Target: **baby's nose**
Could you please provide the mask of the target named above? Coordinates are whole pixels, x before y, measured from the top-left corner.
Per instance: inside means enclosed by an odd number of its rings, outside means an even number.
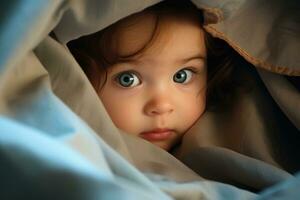
[[[154,99],[153,99],[146,103],[145,108],[145,113],[149,116],[161,115],[165,114],[169,114],[173,112],[174,110],[174,108],[170,100],[167,96],[163,96],[165,97],[157,97]]]

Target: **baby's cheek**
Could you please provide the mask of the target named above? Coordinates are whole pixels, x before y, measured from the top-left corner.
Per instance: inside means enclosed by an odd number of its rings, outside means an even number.
[[[117,98],[115,98],[111,95],[105,95],[107,94],[100,96],[101,99],[104,106],[110,117],[116,126],[117,126],[122,123],[122,119],[127,119],[123,116],[126,116],[126,113],[124,113],[123,107],[121,103],[117,101]]]
[[[124,127],[126,125],[126,121],[130,119],[130,115],[129,117],[127,111],[122,105],[123,104],[118,103],[116,104],[111,104],[106,107],[108,107],[108,111],[110,116],[115,124],[119,127]]]
[[[188,127],[186,128],[189,128],[200,118],[204,111],[205,110],[206,102],[205,96],[201,95],[200,95],[194,100],[196,101],[187,104],[188,108],[186,112],[187,125]]]
[[[135,126],[136,123],[138,119],[137,120],[135,114],[134,116],[135,110],[136,110],[132,104],[120,104],[120,103],[115,105],[110,109],[109,114],[112,120],[117,127],[130,134],[134,134],[135,133],[137,128]]]

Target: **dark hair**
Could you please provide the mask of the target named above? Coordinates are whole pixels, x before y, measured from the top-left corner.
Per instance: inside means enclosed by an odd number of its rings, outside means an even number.
[[[170,15],[190,17],[199,21],[199,26],[204,24],[203,13],[194,4],[189,1],[183,0],[167,0],[143,10],[146,12],[151,13],[157,18],[151,36],[144,46],[129,55],[119,55],[118,52],[114,51],[114,36],[122,24],[122,22],[129,17],[123,19],[108,27],[98,32],[69,42],[67,45],[73,55],[91,82],[96,91],[100,91],[106,81],[107,77],[105,75],[105,80],[100,80],[100,75],[95,79],[94,73],[99,74],[103,73],[107,75],[107,68],[111,65],[130,57],[140,54],[150,46],[159,32],[159,23],[161,18],[165,15]],[[230,102],[235,93],[237,86],[241,84],[234,79],[233,73],[235,64],[234,61],[239,55],[222,40],[214,38],[212,36],[205,32],[205,43],[207,51],[207,69],[208,75],[207,98],[207,109],[212,110],[226,107]],[[139,13],[128,16],[132,18]]]

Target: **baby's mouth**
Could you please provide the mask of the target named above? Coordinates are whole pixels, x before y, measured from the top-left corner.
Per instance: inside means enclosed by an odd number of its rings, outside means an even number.
[[[158,141],[168,140],[168,139],[172,137],[173,134],[175,134],[175,131],[171,129],[165,128],[158,128],[156,129],[152,129],[154,130],[147,131],[140,133],[140,137],[147,140],[151,142]]]

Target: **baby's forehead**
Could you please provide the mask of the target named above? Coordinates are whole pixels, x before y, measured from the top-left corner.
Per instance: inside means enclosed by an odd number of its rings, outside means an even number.
[[[132,55],[139,50],[144,48],[151,41],[155,34],[155,30],[156,22],[155,16],[145,13],[140,13],[132,16],[121,22],[116,29],[116,31],[113,35],[113,39],[115,47],[119,55],[124,56]]]
[[[173,15],[166,15],[163,17],[159,17],[152,13],[146,12],[140,12],[142,13],[135,14],[127,18],[119,23],[114,34],[114,45],[115,49],[119,55],[124,57],[136,54],[146,50],[159,50],[165,46],[169,42],[170,38],[179,30],[183,30],[191,27],[192,26],[202,31],[202,27],[201,26],[196,19],[189,17],[185,17]],[[200,33],[201,38],[204,35]]]

